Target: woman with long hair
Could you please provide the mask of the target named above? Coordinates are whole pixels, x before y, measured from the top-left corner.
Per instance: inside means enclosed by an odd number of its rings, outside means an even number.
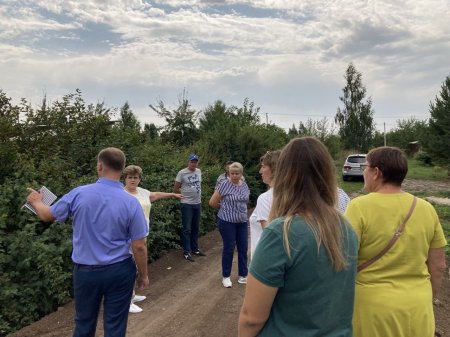
[[[337,197],[335,169],[333,161],[326,147],[318,140],[312,137],[295,138],[283,149],[279,159],[273,189],[273,202],[270,215],[270,223],[263,232],[250,266],[246,293],[239,320],[239,336],[300,336],[304,337],[321,336],[334,336],[351,337],[355,274],[356,270],[357,240],[355,233],[345,219],[335,207]]]

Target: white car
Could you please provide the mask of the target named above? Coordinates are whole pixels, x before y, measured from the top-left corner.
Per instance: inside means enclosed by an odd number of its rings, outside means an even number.
[[[342,177],[344,181],[350,180],[348,179],[350,178],[363,178],[363,169],[364,171],[363,165],[366,161],[366,154],[352,154],[347,157],[343,166],[342,173]]]

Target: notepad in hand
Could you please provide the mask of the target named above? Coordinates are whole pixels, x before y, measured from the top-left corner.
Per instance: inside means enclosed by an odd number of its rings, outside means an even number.
[[[43,186],[37,191],[40,192],[43,196],[42,201],[44,202],[43,203],[49,206],[57,199],[57,196],[44,186]],[[24,208],[25,208],[29,210],[35,214],[37,214],[36,210],[33,207],[29,202],[27,202],[21,207]]]

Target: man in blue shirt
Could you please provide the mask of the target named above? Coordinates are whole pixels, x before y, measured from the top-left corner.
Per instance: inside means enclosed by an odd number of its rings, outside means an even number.
[[[138,271],[137,286],[141,289],[148,287],[149,283],[147,268],[147,251],[145,239],[148,234],[148,226],[140,205],[136,198],[125,192],[120,180],[122,171],[125,166],[125,154],[118,148],[105,148],[98,154],[97,169],[99,178],[96,183],[77,187],[65,195],[51,207],[43,203],[41,194],[32,189],[28,189],[30,193],[26,199],[35,209],[39,218],[44,221],[66,221],[68,217],[73,217],[73,248],[72,259],[74,263],[74,271],[73,280],[76,311],[74,337],[95,336],[98,315],[102,299],[104,307],[104,336],[125,336],[130,302],[136,278],[136,266]]]

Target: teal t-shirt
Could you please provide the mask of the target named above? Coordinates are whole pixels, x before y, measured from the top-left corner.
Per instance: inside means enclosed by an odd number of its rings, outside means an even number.
[[[283,244],[283,218],[276,219],[264,230],[250,266],[250,273],[264,285],[279,288],[271,309],[270,315],[259,336],[346,337],[352,337],[352,320],[358,244],[356,235],[347,222],[344,229],[344,245],[349,264],[348,268],[339,272],[333,271],[328,256],[322,244],[318,251],[316,240],[312,232],[302,217],[296,216],[292,221],[289,234],[291,250],[291,258],[288,257]]]

